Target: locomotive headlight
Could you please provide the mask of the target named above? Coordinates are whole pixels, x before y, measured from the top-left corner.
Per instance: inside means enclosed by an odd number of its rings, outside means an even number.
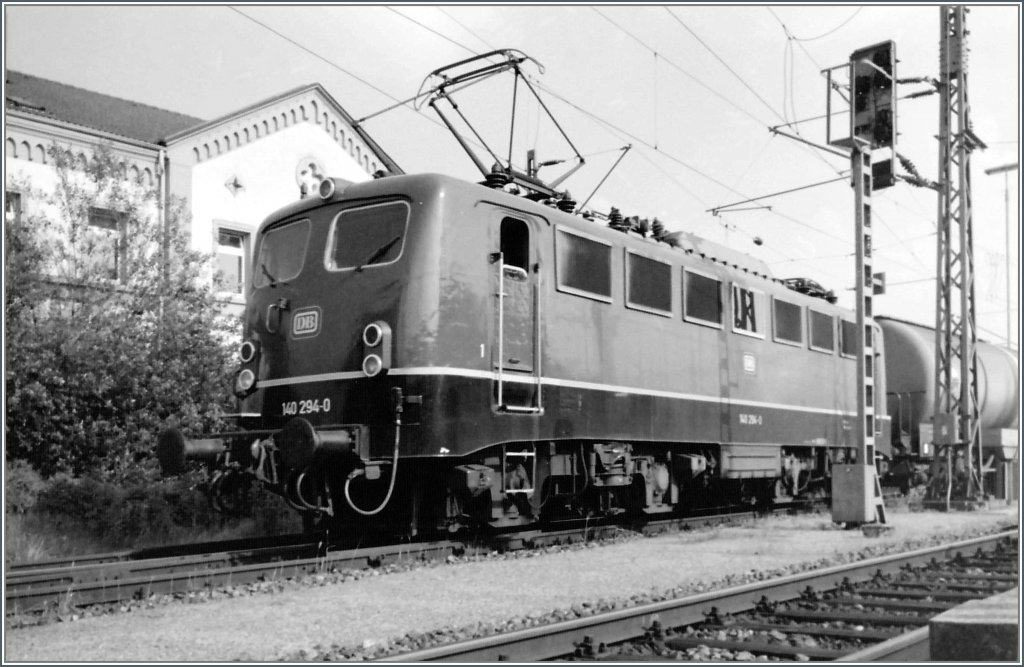
[[[241,361],[245,363],[251,362],[256,353],[256,346],[250,341],[246,341],[241,344],[239,352]]]
[[[335,193],[335,185],[332,179],[325,179],[320,182],[318,189],[318,193],[321,198],[325,200],[330,198]]]
[[[248,369],[244,369],[237,374],[235,385],[235,393],[246,393],[250,391],[255,384],[256,378],[252,370]]]
[[[391,368],[392,358],[392,331],[390,325],[382,320],[377,320],[365,326],[362,333],[363,351],[364,356],[362,370],[367,377],[374,377],[382,372],[386,373]]]
[[[363,342],[368,347],[374,347],[379,345],[384,335],[384,331],[380,324],[375,322],[365,326],[363,333]]]
[[[377,354],[370,354],[363,359],[362,370],[367,377],[372,377],[377,375],[383,369],[383,361]]]

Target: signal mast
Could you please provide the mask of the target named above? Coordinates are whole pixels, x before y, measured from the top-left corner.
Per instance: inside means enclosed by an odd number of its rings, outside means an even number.
[[[855,202],[856,304],[856,334],[858,390],[857,403],[857,423],[854,430],[855,444],[847,461],[833,466],[833,521],[846,524],[885,523],[884,504],[875,462],[876,404],[875,378],[879,357],[875,353],[873,311],[876,277],[873,272],[871,192],[895,185],[896,177],[896,67],[895,42],[887,41],[853,51],[848,63],[824,70],[827,80],[827,139],[829,144],[849,150]],[[833,81],[833,70],[844,70],[849,80],[849,123],[847,135],[832,138],[831,108],[833,91],[842,91],[843,86]]]

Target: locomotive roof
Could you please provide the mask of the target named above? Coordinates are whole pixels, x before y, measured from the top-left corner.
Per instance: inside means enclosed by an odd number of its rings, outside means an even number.
[[[610,239],[630,238],[632,247],[659,248],[667,253],[682,252],[734,273],[739,272],[752,279],[760,279],[772,287],[796,297],[799,293],[785,286],[780,279],[775,278],[765,262],[743,253],[685,231],[674,232],[665,236],[664,242],[644,237],[634,232],[624,233],[610,228],[600,222],[560,210],[554,207],[477,183],[435,173],[397,175],[344,185],[343,195],[345,199],[370,199],[399,193],[421,200],[434,197],[439,190],[466,193],[538,215],[562,225]],[[273,222],[316,208],[322,204],[322,200],[314,195],[299,200],[279,209],[266,218],[260,226],[260,231]],[[831,305],[823,299],[807,296],[808,301],[822,306]]]

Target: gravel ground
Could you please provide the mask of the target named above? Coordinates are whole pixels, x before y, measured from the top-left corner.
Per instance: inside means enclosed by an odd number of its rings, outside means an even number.
[[[465,638],[662,599],[926,545],[939,536],[971,536],[1019,524],[1017,505],[969,513],[888,512],[893,530],[876,537],[832,525],[828,514],[783,517],[646,538],[627,538],[609,545],[555,549],[419,567],[391,573],[367,570],[356,575],[311,577],[300,582],[281,581],[221,590],[180,600],[166,598],[127,605],[126,612],[95,616],[64,613],[45,625],[19,627],[19,619],[5,619],[5,660],[42,662],[187,661],[358,659],[451,637]]]

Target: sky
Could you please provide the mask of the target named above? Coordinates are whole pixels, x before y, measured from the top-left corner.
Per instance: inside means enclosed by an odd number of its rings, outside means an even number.
[[[480,173],[427,105],[412,103],[376,114],[416,95],[432,70],[495,49],[516,49],[530,57],[523,71],[586,164],[563,183],[580,203],[594,192],[587,208],[660,219],[670,231],[687,230],[765,261],[777,278],[808,277],[839,294],[841,306],[853,307],[854,201],[847,177],[850,160],[809,145],[826,145],[826,69],[846,64],[854,50],[890,39],[896,44],[898,78],[939,78],[940,9],[934,5],[682,5],[413,5],[34,5],[4,4],[5,68],[211,120],[298,86],[318,82],[356,118],[375,139],[407,173],[434,172],[480,181]],[[976,318],[979,337],[1001,345],[1019,339],[1019,170],[987,176],[984,170],[1020,162],[1020,4],[968,5],[968,95],[973,132],[989,146],[971,156]],[[873,194],[874,271],[886,273],[887,294],[875,297],[874,311],[934,326],[937,193],[902,182]],[[535,148],[539,160],[568,160],[542,169],[541,177],[559,177],[573,162],[574,152],[521,83],[516,99],[513,162],[523,169],[526,149]],[[897,149],[929,180],[938,178],[938,94],[899,100]],[[508,153],[513,77],[504,73],[455,95],[461,110],[499,155]],[[898,96],[935,90],[925,82],[899,85]],[[798,188],[796,192],[767,197],[714,214],[717,207]],[[770,132],[773,126],[810,143]],[[632,147],[612,170],[625,145]]]

